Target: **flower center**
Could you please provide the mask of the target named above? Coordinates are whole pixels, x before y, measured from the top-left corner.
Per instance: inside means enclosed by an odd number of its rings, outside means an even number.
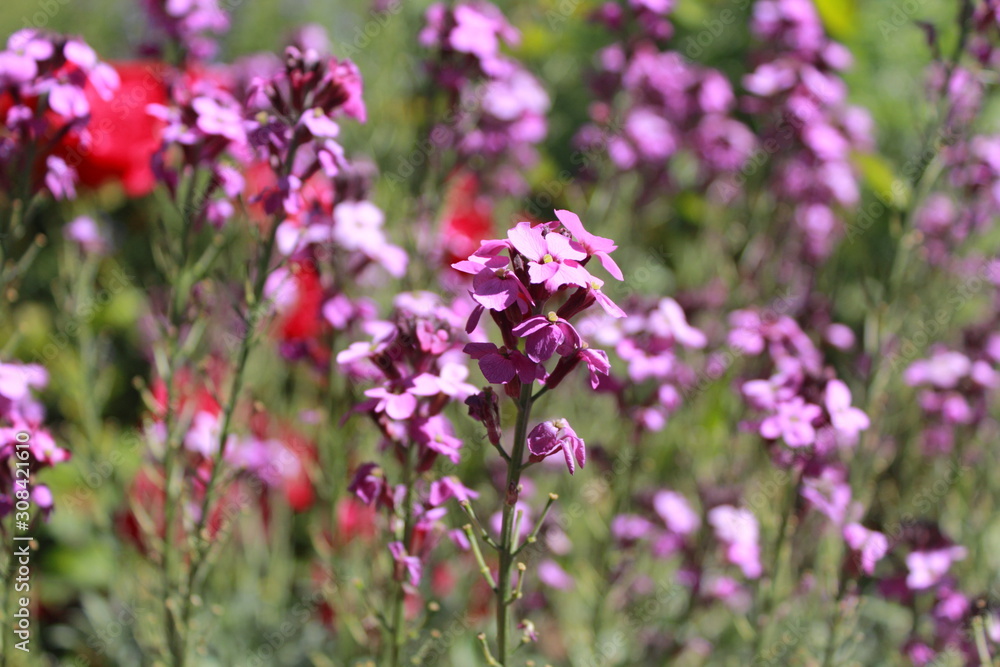
[[[555,261],[553,256],[550,254],[545,254],[542,259],[542,263],[545,264]]]
[[[550,311],[547,315],[548,322],[555,323],[557,322],[559,318],[556,312],[552,311]]]

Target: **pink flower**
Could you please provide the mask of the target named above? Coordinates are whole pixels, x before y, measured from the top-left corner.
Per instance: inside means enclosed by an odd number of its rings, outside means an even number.
[[[395,562],[404,566],[408,574],[410,583],[415,586],[419,585],[422,577],[422,564],[419,558],[409,555],[401,542],[396,541],[389,544],[389,549]]]
[[[680,535],[687,535],[697,530],[700,524],[700,518],[691,508],[684,496],[673,491],[660,491],[653,497],[653,509],[660,516],[671,531]]]
[[[707,343],[707,339],[704,333],[688,324],[684,311],[676,301],[670,298],[664,298],[659,303],[658,308],[651,313],[648,318],[648,327],[652,333],[661,337],[675,340],[686,347],[696,349],[704,348]]]
[[[365,391],[365,395],[375,400],[374,409],[378,414],[383,412],[392,419],[403,420],[410,418],[417,409],[417,398],[408,391],[396,392],[384,387],[377,387]]]
[[[72,199],[76,198],[75,184],[77,180],[76,171],[65,162],[62,158],[50,155],[46,159],[47,170],[44,178],[46,185],[55,199]]]
[[[816,437],[816,432],[812,422],[821,416],[822,412],[821,407],[807,403],[800,397],[796,396],[790,400],[778,404],[777,413],[765,419],[761,424],[759,432],[764,437],[770,439],[776,439],[781,436],[789,447],[802,447],[812,444]]]
[[[555,292],[560,286],[568,284],[586,287],[589,281],[589,274],[577,263],[587,257],[585,252],[572,247],[570,240],[564,236],[555,233],[543,234],[542,227],[533,227],[530,222],[522,222],[508,232],[508,237],[513,248],[528,259],[529,278],[532,284],[544,283],[547,290]]]
[[[301,123],[314,137],[332,139],[339,135],[339,127],[336,122],[327,116],[323,109],[317,107],[306,111],[301,118]]]
[[[930,359],[915,361],[904,373],[904,380],[910,385],[930,384],[943,389],[955,388],[960,379],[968,375],[972,365],[968,357],[958,352],[951,351],[936,352]]]
[[[861,410],[851,406],[851,394],[849,388],[842,381],[834,379],[828,382],[825,391],[825,403],[833,426],[839,434],[852,444],[856,441],[860,432],[870,427],[870,421],[867,415]]]
[[[873,575],[875,566],[879,560],[885,556],[889,547],[887,537],[879,532],[868,529],[857,523],[848,523],[843,530],[843,537],[850,548],[860,554],[860,562],[862,571],[869,575]]]
[[[571,475],[575,472],[574,458],[581,468],[585,466],[586,458],[585,443],[575,432],[565,419],[557,419],[540,423],[528,434],[527,443],[530,454],[530,460],[539,461],[551,455],[561,451],[564,456]]]
[[[808,500],[821,512],[836,524],[840,524],[844,519],[852,497],[850,485],[846,481],[846,475],[843,470],[833,466],[825,466],[818,475],[804,476],[801,492],[802,497]]]
[[[758,521],[750,510],[726,505],[714,507],[708,514],[708,520],[715,532],[716,536],[726,547],[726,557],[729,562],[740,567],[747,578],[754,579],[761,575],[760,553],[758,541],[759,535]]]
[[[233,101],[227,100],[228,104],[224,105],[210,97],[202,96],[194,99],[191,104],[193,109],[198,114],[197,127],[207,135],[224,137],[232,141],[242,143],[246,141],[243,119],[239,111],[239,106]]]
[[[914,551],[907,555],[906,562],[909,572],[906,579],[907,586],[914,591],[927,589],[939,582],[948,571],[953,563],[964,559],[967,554],[966,548],[959,546],[954,546],[926,551]]]
[[[556,216],[566,229],[575,237],[577,241],[589,255],[598,257],[603,267],[614,277],[619,281],[623,280],[622,271],[608,253],[617,249],[617,245],[610,239],[594,235],[585,230],[579,216],[569,210],[555,210]]]
[[[513,328],[512,332],[519,337],[526,338],[525,349],[528,358],[537,362],[543,362],[549,359],[557,351],[563,355],[570,354],[572,350],[582,347],[582,339],[574,327],[566,320],[557,316],[555,312],[551,312],[546,316],[537,316],[530,318]]]
[[[550,559],[547,559],[539,564],[537,572],[539,580],[545,585],[555,589],[566,590],[573,588],[575,582],[572,576],[567,573],[559,564]],[[519,576],[524,576],[523,573]]]
[[[600,382],[599,374],[608,376],[610,369],[610,363],[606,351],[590,348],[585,342],[578,353],[580,358],[586,365],[590,374],[590,380],[591,386],[594,390],[599,386]]]

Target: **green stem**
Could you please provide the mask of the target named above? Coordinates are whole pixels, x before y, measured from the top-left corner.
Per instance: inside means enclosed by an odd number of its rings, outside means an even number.
[[[498,584],[496,590],[497,662],[506,667],[508,654],[507,637],[509,623],[508,606],[506,602],[511,586],[511,568],[514,556],[512,548],[514,541],[513,536],[514,510],[518,495],[517,491],[523,466],[524,451],[526,444],[528,422],[533,401],[531,384],[526,384],[521,386],[513,447],[507,473],[502,520],[501,540],[499,552],[499,561]]]
[[[389,667],[399,667],[401,654],[405,639],[405,620],[404,616],[405,600],[405,591],[404,587],[405,573],[401,573],[398,565],[394,563],[394,574],[397,584],[392,605],[390,656]],[[413,469],[411,448],[407,448],[403,471],[403,482],[406,488],[406,493],[404,503],[404,517],[403,546],[408,550],[411,542],[413,527],[413,496],[414,490]]]
[[[781,570],[782,559],[781,554],[787,538],[788,527],[794,507],[799,484],[798,476],[794,476],[788,490],[788,494],[782,515],[774,548],[770,582],[766,594],[762,595],[756,615],[756,634],[753,658],[760,656],[766,637],[766,625],[770,623],[769,615],[774,607],[775,591]],[[760,593],[760,585],[757,589]]]

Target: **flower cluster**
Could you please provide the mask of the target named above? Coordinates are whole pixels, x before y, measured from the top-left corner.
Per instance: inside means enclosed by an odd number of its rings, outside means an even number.
[[[45,414],[44,407],[33,397],[33,392],[43,388],[48,384],[49,376],[44,368],[36,364],[6,363],[0,362],[0,458],[2,462],[0,473],[0,518],[13,512],[18,501],[29,501],[48,515],[53,506],[53,497],[48,487],[35,481],[35,476],[39,470],[60,464],[70,458],[70,453],[57,445],[53,437],[44,426]]]
[[[670,169],[670,159],[679,153],[686,153],[695,159],[698,171],[697,180],[702,187],[712,182],[719,174],[732,173],[745,163],[757,143],[750,129],[733,117],[736,99],[730,83],[720,71],[689,62],[680,52],[662,48],[657,42],[673,34],[666,16],[672,7],[670,2],[639,3],[631,1],[626,7],[608,2],[594,16],[619,39],[597,53],[598,68],[591,83],[597,99],[590,107],[591,124],[584,126],[577,136],[577,143],[585,150],[605,148],[613,164],[622,172],[639,171],[648,193],[691,183],[678,183],[678,179],[690,178]]]
[[[463,443],[443,410],[451,403],[460,403],[476,393],[476,388],[465,381],[468,372],[459,348],[462,318],[431,294],[401,294],[395,299],[396,311],[392,320],[371,325],[378,331],[371,342],[357,342],[338,354],[337,362],[354,377],[381,376],[379,385],[364,392],[369,399],[355,407],[354,411],[369,415],[382,433],[382,449],[399,463],[404,475],[391,485],[385,466],[372,462],[358,464],[350,489],[365,504],[387,511],[391,519],[390,528],[396,539],[388,546],[398,566],[397,575],[400,581],[405,570],[412,585],[419,585],[423,563],[443,529],[440,521],[446,514],[445,504],[453,498],[461,502],[478,496],[451,476],[427,482],[426,476],[441,455],[454,464],[459,464]],[[451,534],[459,546],[468,547],[464,534],[456,530]]]
[[[230,19],[217,0],[143,0],[143,5],[148,15],[150,25],[160,33],[168,44],[162,44],[152,40],[145,47],[145,51],[159,55],[167,45],[178,50],[180,59],[206,60],[216,55],[218,48],[213,35],[224,35],[230,27]]]
[[[908,384],[921,389],[918,401],[928,423],[923,435],[924,452],[929,455],[951,454],[962,428],[972,430],[987,419],[989,400],[1000,385],[1000,375],[996,367],[1000,360],[1000,336],[993,334],[975,360],[963,353],[940,347],[933,349],[930,357],[916,361],[906,369],[902,379]]]
[[[872,119],[864,109],[846,104],[847,88],[837,73],[851,65],[851,54],[845,47],[826,38],[818,13],[810,0],[766,0],[754,5],[752,31],[762,41],[755,70],[744,77],[743,84],[750,95],[741,100],[745,110],[771,119],[762,132],[765,149],[771,157],[775,196],[795,203],[792,218],[801,246],[801,255],[808,260],[823,259],[831,253],[834,241],[841,235],[843,225],[838,223],[838,208],[856,206],[860,197],[858,177],[849,159],[852,151],[870,149]]]
[[[519,33],[506,20],[498,8],[488,2],[462,2],[450,8],[441,3],[434,4],[426,11],[426,25],[420,35],[420,44],[435,53],[427,66],[434,84],[449,93],[449,111],[443,120],[431,130],[430,137],[436,148],[452,148],[457,151],[459,162],[480,174],[499,192],[524,192],[526,187],[519,172],[537,160],[534,148],[547,134],[545,114],[551,104],[548,95],[535,77],[516,61],[501,53],[501,44],[514,45],[519,39]]]
[[[10,36],[0,56],[0,183],[4,190],[25,198],[44,188],[56,199],[72,199],[76,197],[77,172],[74,165],[55,152],[63,140],[72,135],[75,142],[85,146],[92,140],[86,128],[90,113],[87,89],[93,90],[102,100],[110,100],[120,83],[117,71],[99,60],[95,52],[79,38],[51,35],[32,29],[24,29]]]
[[[595,257],[614,278],[622,279],[621,271],[609,253],[618,247],[611,240],[588,233],[576,213],[556,210],[558,220],[536,226],[522,221],[509,231],[506,239],[483,241],[480,249],[468,258],[453,265],[454,269],[472,275],[470,295],[476,303],[465,329],[471,333],[487,310],[500,331],[503,345],[487,342],[472,342],[464,348],[477,362],[487,381],[504,386],[508,395],[515,399],[524,387],[538,380],[550,391],[581,363],[588,368],[593,388],[611,371],[605,351],[592,349],[569,320],[596,304],[613,317],[624,317],[625,313],[600,290],[604,281],[590,274],[585,266]],[[559,305],[546,312],[546,307],[553,298],[564,296]],[[555,356],[559,358],[550,373],[544,365]]]
[[[682,349],[699,350],[706,346],[707,339],[704,333],[689,323],[682,307],[673,298],[665,297],[657,301],[646,300],[625,303],[628,319],[618,319],[607,312],[589,316],[580,322],[580,330],[602,345],[613,347],[618,358],[627,363],[625,376],[602,378],[597,390],[614,394],[622,411],[631,416],[637,437],[648,431],[660,431],[665,427],[670,416],[680,408],[684,396],[695,387],[696,372],[678,356]]]

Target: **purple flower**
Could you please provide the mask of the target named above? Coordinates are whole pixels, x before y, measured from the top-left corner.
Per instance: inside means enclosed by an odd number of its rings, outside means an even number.
[[[571,475],[575,472],[574,458],[581,468],[585,466],[586,458],[585,443],[575,432],[565,419],[557,419],[540,423],[530,432],[527,438],[527,444],[530,454],[530,460],[539,461],[551,455],[561,451],[564,456]]]
[[[888,551],[888,541],[885,535],[879,532],[868,529],[857,523],[848,523],[843,530],[843,536],[849,547],[860,555],[860,563],[862,571],[869,575],[873,575],[875,566],[880,559],[885,556]]]
[[[585,252],[572,247],[570,240],[564,236],[555,233],[543,234],[542,227],[533,227],[530,222],[520,222],[516,227],[508,231],[508,237],[513,248],[528,259],[529,278],[532,284],[544,283],[547,290],[554,292],[562,285],[571,284],[586,288],[590,277],[586,270],[579,266],[578,261],[588,257]]]
[[[745,576],[751,579],[757,579],[761,574],[760,551],[758,542],[759,532],[758,522],[750,510],[726,505],[714,507],[708,514],[708,521],[713,526],[716,536],[726,547],[726,559],[731,563],[741,568]]]
[[[825,392],[825,403],[833,426],[850,444],[856,442],[859,433],[870,426],[870,421],[867,415],[861,410],[851,406],[851,394],[849,388],[841,381],[835,379],[828,381]]]
[[[556,216],[566,229],[575,237],[577,241],[589,255],[598,257],[603,267],[614,277],[620,281],[624,279],[620,268],[610,256],[609,253],[617,249],[617,245],[610,239],[594,235],[585,230],[579,216],[569,210],[555,210]]]
[[[528,358],[537,362],[543,362],[549,359],[557,351],[564,356],[581,347],[582,339],[574,327],[566,320],[557,316],[555,312],[551,312],[546,316],[537,316],[530,318],[513,328],[512,332],[519,337],[526,338],[525,349]]]
[[[816,432],[812,422],[821,416],[822,412],[820,407],[806,402],[800,397],[796,396],[790,400],[778,404],[777,413],[765,419],[760,426],[760,434],[764,437],[770,439],[776,439],[781,436],[789,447],[802,447],[812,444],[816,437]]]
[[[533,382],[539,375],[538,364],[532,361],[516,350],[509,350],[505,347],[498,348],[494,343],[468,343],[462,350],[472,358],[478,360],[480,369],[484,377],[490,382],[496,384],[506,384],[517,377],[524,383]]]

